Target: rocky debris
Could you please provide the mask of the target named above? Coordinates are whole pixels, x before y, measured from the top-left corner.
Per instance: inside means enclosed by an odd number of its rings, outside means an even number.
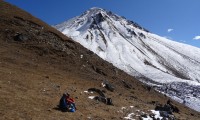
[[[147,32],[148,32],[150,31],[142,27],[138,24],[137,23],[130,20],[127,20],[127,25],[132,25],[137,28],[143,30]]]
[[[95,92],[99,94],[99,96],[94,96],[94,98],[91,98],[96,100],[102,102],[108,105],[113,105],[112,100],[111,98],[108,98],[104,95],[105,91],[97,89],[98,88],[91,88],[87,90],[89,91],[87,92],[91,92],[89,93],[94,92]]]
[[[105,19],[101,13],[97,13],[99,14],[96,14],[96,16],[92,18],[96,20],[95,21],[97,24],[104,21],[104,19]]]
[[[139,36],[143,38],[147,38],[146,37],[143,33],[139,33]]]
[[[132,85],[124,80],[122,80],[122,82],[125,88],[132,89],[133,88]]]
[[[169,114],[165,111],[159,111],[151,110],[151,114],[150,112],[149,116],[146,117],[150,119],[148,120],[174,120],[177,119],[173,116],[175,115]]]
[[[137,34],[135,33],[136,32],[130,29],[127,29],[128,32],[132,35],[137,36]]]
[[[162,106],[162,109],[150,110],[141,110],[137,109],[137,107],[132,106],[128,107],[130,106],[126,107],[121,107],[121,109],[117,112],[122,114],[124,119],[133,120],[131,119],[147,120],[174,120],[176,119],[174,115],[172,114],[174,113],[169,113],[169,108],[165,106],[166,107]],[[168,100],[167,104],[171,104],[170,100],[169,102]]]
[[[122,119],[133,120],[160,120],[164,117],[161,117],[159,111],[151,110],[143,110],[145,111],[137,109],[137,107],[135,106],[129,106],[127,107],[120,107],[122,108],[118,111],[117,112],[121,114],[122,114],[123,117],[121,117]]]
[[[16,33],[14,37],[14,40],[19,42],[23,42],[28,40],[29,39],[27,35],[20,33]]]
[[[31,28],[39,29],[43,29],[44,28],[40,25],[36,23],[29,20],[26,20],[18,16],[14,16],[15,19],[13,21],[14,24],[23,26],[28,25],[30,25]]]
[[[97,29],[95,28],[99,29],[98,24],[104,21],[105,19],[103,15],[101,14],[103,13],[97,13],[96,15],[92,16],[93,21],[91,25],[90,24],[90,29]],[[80,22],[82,22],[81,20]]]
[[[100,96],[96,96],[94,99],[104,103],[108,105],[113,105],[112,100],[111,98],[108,98]]]
[[[146,118],[147,118],[147,114],[142,114],[141,117]]]
[[[172,108],[167,104],[163,105],[165,106],[160,105],[156,105],[155,110],[158,111],[164,111],[168,113],[168,114],[172,114]]]
[[[95,65],[92,65],[92,69],[97,73],[102,75],[107,76],[103,71],[103,70],[99,68],[94,66]]]
[[[114,91],[114,86],[108,81],[106,80],[102,83],[103,87],[104,87],[108,90],[112,92]]]
[[[171,82],[173,83],[166,84],[162,85],[164,86],[156,87],[156,90],[163,92],[168,96],[177,96],[177,97],[179,100],[179,102],[185,104],[186,106],[191,105],[196,106],[195,108],[197,111],[200,110],[200,105],[196,104],[196,101],[198,101],[200,97],[199,98],[200,94],[200,86],[188,84],[189,83],[177,82]],[[188,104],[189,103],[191,104]]]
[[[68,48],[73,50],[76,49],[75,42],[71,40],[70,40],[66,42],[65,41],[65,46]]]
[[[173,112],[179,113],[179,109],[175,106],[172,104],[170,100],[168,100],[166,104],[163,106],[160,104],[156,105],[155,110],[158,111],[159,111],[161,117],[162,115],[163,119],[167,119],[174,120],[175,118],[173,114]]]
[[[169,105],[172,109],[173,111],[171,112],[174,112],[179,113],[179,109],[175,106],[173,105],[170,99],[167,101],[167,105]]]
[[[25,47],[32,49],[31,47],[35,47],[40,44],[40,45],[45,44],[50,45],[54,48],[53,49],[60,51],[63,51],[67,53],[68,56],[70,54],[74,55],[73,50],[76,49],[76,45],[75,42],[70,39],[65,41],[60,35],[49,30],[45,29],[45,27],[38,24],[33,21],[27,20],[26,20],[23,18],[16,16],[14,16],[14,18],[12,20],[4,22],[4,24],[8,25],[12,24],[13,26],[16,30],[6,28],[4,33],[6,38],[7,38],[6,41],[12,42],[12,40],[19,42],[23,42],[27,44],[27,46]],[[49,53],[48,47],[44,48],[39,48],[39,47],[37,48],[41,50],[40,51],[44,50],[48,52],[47,53]],[[46,54],[46,53],[40,53],[42,52],[38,53],[41,55]],[[4,18],[3,19],[4,21]],[[18,29],[19,28],[21,29]]]
[[[90,88],[89,87],[88,92],[94,92],[98,93],[101,97],[105,97],[104,93],[102,93],[104,92],[96,88]]]

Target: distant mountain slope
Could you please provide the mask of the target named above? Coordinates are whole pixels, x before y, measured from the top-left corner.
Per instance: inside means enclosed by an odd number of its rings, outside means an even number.
[[[64,22],[60,24],[53,26],[64,34],[70,37],[98,55],[105,60],[111,63],[115,66],[123,70],[129,74],[141,80],[141,81],[153,86],[180,102],[184,102],[186,105],[191,107],[196,110],[200,111],[200,92],[196,91],[200,85],[200,49],[195,47],[173,41],[167,39],[154,34],[145,29],[136,23],[128,20],[124,18],[103,9],[94,7],[87,11],[81,15]],[[180,88],[185,87],[186,91],[191,91],[189,92],[183,92]],[[174,88],[172,89],[172,85]]]

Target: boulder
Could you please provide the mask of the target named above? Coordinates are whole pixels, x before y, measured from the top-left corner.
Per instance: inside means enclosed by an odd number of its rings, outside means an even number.
[[[96,96],[94,99],[104,103],[108,105],[113,105],[112,100],[111,98],[108,98],[100,96]]]
[[[102,83],[106,89],[112,92],[114,91],[114,86],[110,83],[107,81],[105,81]]]
[[[89,88],[88,91],[91,92],[91,91],[94,92],[98,93],[100,96],[105,97],[104,93],[102,93],[104,92],[100,90],[95,88]]]
[[[28,40],[28,36],[24,34],[20,33],[16,33],[18,34],[15,34],[14,39],[16,41],[23,42]]]

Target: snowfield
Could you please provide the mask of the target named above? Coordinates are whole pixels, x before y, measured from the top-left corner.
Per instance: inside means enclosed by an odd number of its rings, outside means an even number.
[[[55,26],[54,27],[66,35],[70,37],[95,53],[105,60],[111,63],[118,68],[123,70],[129,74],[136,77],[141,81],[155,87],[159,91],[184,104],[200,112],[200,49],[192,46],[176,42],[157,35],[152,33],[138,25],[138,24],[128,20],[113,13],[100,8],[92,8],[81,15],[64,22]]]

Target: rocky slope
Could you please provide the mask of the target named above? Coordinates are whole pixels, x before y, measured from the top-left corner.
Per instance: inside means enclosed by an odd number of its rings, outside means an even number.
[[[123,17],[122,17],[100,8],[92,8],[85,12],[81,15],[64,22],[60,24],[53,26],[64,34],[72,38],[101,57],[103,59],[111,63],[115,66],[142,81],[162,92],[174,99],[200,112],[200,93],[198,90],[200,86],[200,58],[198,54],[200,53],[200,49],[195,47],[169,40],[149,32],[149,31],[132,21],[127,20]]]
[[[156,104],[165,104],[169,98],[161,94],[140,82],[102,59],[92,52],[86,49],[79,44],[73,41],[45,23],[20,9],[7,3],[0,1],[0,61],[0,120],[27,119],[35,119],[39,120],[48,119],[58,119],[62,120],[67,119],[75,120],[82,119],[94,119],[98,120],[103,119],[138,119],[144,117],[149,117],[147,114],[155,108]],[[64,112],[59,111],[57,107],[58,102],[63,92],[68,92],[75,99],[78,110],[74,113]],[[190,109],[172,100],[172,104],[180,110],[179,113],[173,113],[177,119],[197,119],[200,117],[200,113]],[[89,93],[85,92],[90,88],[94,88],[102,90],[106,96],[112,98],[114,106],[110,106],[98,101],[87,98],[98,94],[94,93]],[[106,80],[115,87],[113,93],[100,85]]]

